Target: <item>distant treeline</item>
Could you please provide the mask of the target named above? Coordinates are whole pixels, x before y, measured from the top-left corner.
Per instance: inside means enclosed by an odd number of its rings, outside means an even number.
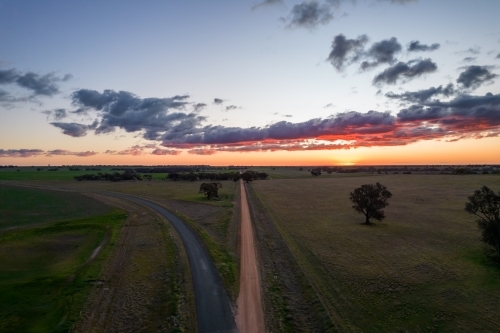
[[[88,171],[100,171],[103,169],[99,168],[84,168],[68,167],[69,171],[85,171],[83,170]]]
[[[231,180],[236,181],[240,179],[247,181],[257,180],[262,179],[266,179],[269,174],[256,172],[257,171],[248,170],[241,174],[238,172],[216,173],[202,173],[204,172],[196,173],[190,173],[186,174],[180,173],[168,173],[167,179],[175,181],[182,180],[192,181],[201,180],[209,180],[214,181]]]
[[[330,174],[334,172],[339,173],[365,173],[390,174],[388,173],[396,174],[400,173],[405,174],[412,174],[412,172],[428,172],[444,174],[455,174],[459,175],[470,174],[500,174],[500,169],[496,168],[488,167],[479,168],[479,167],[470,168],[466,167],[460,167],[456,168],[452,167],[443,167],[439,168],[431,166],[417,167],[419,166],[411,167],[403,166],[405,167],[352,167],[348,168],[336,167],[319,167],[306,170],[314,176],[319,176],[324,172]],[[303,171],[302,167],[298,170]]]
[[[140,174],[129,171],[121,173],[116,172],[112,173],[101,173],[101,172],[94,174],[86,174],[78,176],[74,176],[74,179],[78,181],[100,181],[98,180],[114,181],[114,182],[126,180],[141,180],[144,178]],[[150,179],[151,176],[145,174],[145,178]]]
[[[261,173],[249,170],[241,174],[238,172],[216,173],[206,173],[202,172],[196,173],[181,173],[175,172],[169,173],[167,177],[161,180],[182,181],[190,181],[205,180],[216,181],[231,180],[235,181],[242,179],[248,182],[254,180],[266,179],[269,176],[265,173]],[[129,169],[122,173],[117,172],[109,173],[83,174],[85,175],[74,176],[74,179],[78,181],[95,181],[104,180],[108,181],[137,180],[144,180],[142,179],[152,180],[152,175],[142,175]]]
[[[188,167],[176,166],[174,167],[161,167],[149,168],[145,167],[123,168],[112,168],[111,171],[130,171],[138,173],[180,173],[180,172],[184,173],[188,172],[189,173],[199,172],[209,170],[213,168],[193,167]]]

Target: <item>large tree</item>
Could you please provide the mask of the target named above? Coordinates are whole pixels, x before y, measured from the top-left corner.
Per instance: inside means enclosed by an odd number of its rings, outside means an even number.
[[[369,225],[371,224],[370,219],[372,218],[381,221],[385,216],[383,209],[390,204],[386,201],[393,196],[387,189],[386,187],[377,182],[376,184],[365,184],[350,193],[350,200],[355,204],[351,207],[356,210],[356,211],[365,215],[365,224]]]
[[[222,188],[222,184],[217,182],[218,183],[202,183],[200,186],[199,193],[202,193],[206,195],[209,200],[212,198],[217,198],[219,197],[218,192],[218,188]]]
[[[484,186],[479,190],[474,191],[473,195],[468,197],[469,202],[466,202],[465,209],[468,213],[472,214],[478,217],[477,222],[478,226],[482,233],[482,240],[489,245],[496,249],[497,253],[500,258],[500,192],[496,194],[486,186]]]

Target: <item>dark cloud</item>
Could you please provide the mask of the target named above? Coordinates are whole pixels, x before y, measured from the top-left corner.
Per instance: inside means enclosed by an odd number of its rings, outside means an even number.
[[[234,105],[230,105],[226,107],[225,109],[226,113],[228,111],[239,109],[241,109],[241,107]]]
[[[7,149],[9,150],[0,149],[0,157],[20,157],[24,158],[37,156],[45,154],[44,153],[44,151],[39,149]]]
[[[466,62],[471,62],[476,61],[477,57],[466,57],[461,61]]]
[[[252,6],[252,10],[259,9],[257,8],[264,7],[274,5],[276,5],[283,4],[283,0],[264,0]]]
[[[136,145],[129,148],[121,151],[111,150],[107,150],[104,154],[113,155],[123,155],[140,156],[145,154],[158,155],[178,155],[182,152],[178,150],[157,148],[157,144],[147,144],[145,145]],[[147,149],[153,149],[152,151],[146,152]]]
[[[197,149],[191,149],[187,151],[189,153],[187,154],[202,155],[212,155],[216,153],[217,151],[215,150],[199,148],[195,148]]]
[[[56,109],[54,110],[53,111],[54,117],[56,120],[60,120],[66,117],[67,117],[67,113],[65,109]]]
[[[327,60],[331,62],[334,67],[339,70],[343,69],[345,65],[352,63],[356,61],[360,58],[364,46],[368,41],[368,37],[365,35],[358,36],[356,39],[348,39],[342,34],[338,34],[340,35],[335,36],[332,44],[332,50],[328,56]]]
[[[395,37],[378,42],[373,44],[367,52],[365,56],[374,59],[373,61],[363,61],[361,64],[361,69],[364,70],[375,67],[382,64],[393,64],[396,60],[394,56],[401,51],[402,47]]]
[[[73,77],[73,75],[69,74],[65,74],[63,78],[62,79],[63,83],[64,82],[71,80]]]
[[[450,141],[454,141],[465,138],[480,138],[497,136],[500,131],[500,95],[494,95],[489,93],[484,96],[474,96],[462,95],[448,102],[435,101],[424,105],[414,105],[409,108],[401,110],[397,116],[400,123],[408,122],[418,123],[426,122],[442,131],[442,137],[455,137]]]
[[[408,46],[407,51],[411,52],[424,51],[432,51],[436,50],[440,48],[440,44],[439,43],[435,43],[430,45],[422,44],[418,41],[412,41]]]
[[[204,103],[197,103],[193,105],[193,108],[195,112],[197,112],[202,110],[208,105]]]
[[[283,140],[301,138],[316,138],[322,136],[369,132],[373,130],[393,125],[395,118],[386,112],[370,111],[364,114],[354,111],[342,113],[333,118],[323,119],[312,119],[308,121],[300,123],[291,123],[284,120],[262,128],[255,127],[247,128],[216,126],[211,125],[200,128],[195,132],[175,136],[165,137],[163,143],[164,147],[177,147],[181,148],[186,145],[218,144],[222,144],[234,142],[251,142],[267,140]]]
[[[491,67],[487,66],[478,66],[474,65],[466,68],[459,76],[456,82],[460,84],[464,87],[467,88],[475,89],[485,83],[493,81],[498,75],[489,71]]]
[[[93,124],[89,125],[71,122],[72,123],[54,122],[50,123],[54,126],[59,128],[63,130],[63,134],[65,134],[74,137],[81,137],[86,135],[88,130],[92,130],[97,128],[98,123],[96,120]]]
[[[130,92],[122,91],[117,92],[112,90],[106,90],[102,93],[92,90],[83,89],[75,92],[72,96],[73,104],[81,107],[95,109],[101,117],[100,123],[95,132],[97,134],[103,134],[111,132],[117,128],[121,128],[128,132],[144,131],[143,137],[149,140],[154,140],[158,138],[162,132],[175,132],[188,130],[194,126],[198,125],[206,118],[194,113],[172,112],[173,111],[183,110],[189,103],[187,100],[190,95],[178,95],[168,98],[140,98]]]
[[[422,121],[434,119],[438,119],[447,115],[446,110],[441,107],[427,107],[420,105],[413,105],[406,109],[402,109],[397,115],[399,121],[413,121],[418,120]]]
[[[182,152],[178,150],[167,149],[163,149],[157,148],[150,153],[153,155],[178,155]]]
[[[67,117],[67,111],[64,109],[56,109],[52,110],[48,110],[44,111],[41,112],[49,116],[52,116],[54,120],[59,120],[63,119]]]
[[[422,60],[414,60],[406,63],[400,62],[388,68],[376,76],[373,80],[373,85],[385,84],[394,84],[401,80],[406,81],[413,79],[420,76],[434,72],[437,70],[437,65],[429,59]]]
[[[289,15],[287,27],[292,28],[297,27],[301,27],[305,28],[312,29],[322,24],[326,24],[333,19],[333,15],[331,11],[331,7],[327,5],[321,5],[316,1],[305,1],[299,4],[294,5]]]
[[[19,76],[19,73],[14,69],[10,69],[6,70],[0,70],[0,84],[10,84],[15,82]]]
[[[59,88],[57,84],[61,79],[57,78],[51,73],[42,76],[38,74],[32,72],[28,72],[19,76],[16,81],[18,85],[22,87],[33,91],[34,95],[39,95],[52,96],[59,93]]]
[[[361,147],[405,145],[424,140],[441,139],[451,141],[467,138],[497,137],[500,133],[500,95],[487,94],[483,96],[475,96],[461,95],[447,102],[442,102],[436,99],[429,101],[432,96],[456,94],[452,85],[401,94],[398,98],[417,103],[401,110],[396,117],[387,112],[372,111],[361,113],[353,111],[342,113],[327,119],[312,119],[304,122],[296,123],[281,121],[265,127],[240,128],[236,127],[212,126],[198,127],[189,132],[164,138],[162,145],[168,148],[189,149],[189,153],[206,155],[218,152],[229,152],[319,150],[347,149]]]
[[[213,103],[214,104],[220,105],[221,104],[225,101],[224,100],[219,98],[214,98]]]
[[[125,155],[138,156],[143,155],[143,149],[141,148],[135,147],[131,147],[131,148],[120,151],[112,150],[107,150],[106,149],[105,154],[112,155]]]
[[[433,87],[426,89],[410,92],[412,91],[405,92],[402,94],[395,94],[391,92],[384,95],[391,99],[396,99],[407,102],[418,103],[423,103],[427,101],[431,98],[439,95],[449,97],[455,94],[455,90],[453,84],[451,83],[446,86]]]
[[[500,52],[496,57],[496,59],[500,59]]]
[[[69,156],[87,157],[97,155],[98,153],[93,151],[77,152],[68,151],[68,150],[57,149],[55,150],[50,150],[46,152],[46,156],[50,157],[56,155],[61,155],[66,156],[71,155]]]
[[[50,73],[42,75],[32,72],[21,73],[13,68],[6,70],[0,70],[0,84],[15,84],[20,87],[33,91],[33,97],[40,96],[53,96],[59,93],[59,89],[58,82],[66,81],[72,78],[72,74],[67,74],[62,78],[55,76],[54,73]]]

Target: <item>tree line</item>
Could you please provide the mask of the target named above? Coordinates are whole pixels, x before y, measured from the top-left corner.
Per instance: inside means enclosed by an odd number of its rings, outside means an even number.
[[[122,173],[115,172],[111,173],[101,173],[101,172],[94,174],[87,174],[76,176],[74,176],[74,180],[81,181],[99,181],[101,180],[117,182],[119,181],[136,180],[142,181],[143,177],[139,174],[128,170]],[[151,180],[150,175],[144,175],[145,178]]]
[[[214,173],[172,173],[168,174],[167,179],[175,181],[184,180],[189,181],[204,180],[217,181],[230,180],[237,181],[242,178],[244,181],[249,182],[255,180],[263,180],[268,177],[268,173],[262,173],[250,170],[248,170],[242,173],[238,172]]]
[[[212,180],[227,180],[231,179],[235,182],[241,179],[247,183],[254,180],[263,180],[267,178],[269,174],[248,170],[242,173],[236,172],[237,173],[232,173],[218,174],[220,175],[230,175],[230,177],[226,179],[215,179],[214,175],[218,175],[216,174],[208,174],[210,178],[205,178]],[[203,193],[208,199],[215,199],[219,198],[218,192],[219,188],[222,188],[222,184],[217,181],[213,181],[209,183],[202,183],[199,189],[199,193]],[[199,180],[204,180],[203,178]]]

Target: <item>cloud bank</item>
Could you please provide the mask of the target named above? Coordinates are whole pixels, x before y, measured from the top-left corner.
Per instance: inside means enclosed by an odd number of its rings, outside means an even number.
[[[46,151],[39,149],[0,149],[0,157],[8,157],[23,158],[34,157],[44,155],[48,157],[64,155],[62,156],[70,156],[87,157],[95,155],[99,153],[92,151],[78,152],[74,152],[66,150],[58,149]]]

